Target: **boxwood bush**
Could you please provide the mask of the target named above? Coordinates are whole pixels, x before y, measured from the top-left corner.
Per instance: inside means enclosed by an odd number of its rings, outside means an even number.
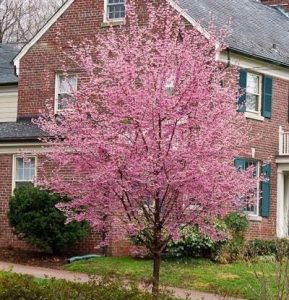
[[[46,252],[57,254],[66,251],[76,243],[84,239],[88,232],[89,228],[87,224],[83,222],[81,223],[75,221],[65,224],[66,218],[62,212],[55,207],[56,204],[69,201],[70,200],[57,194],[53,194],[35,187],[28,185],[26,186],[22,186],[16,189],[10,201],[9,206],[8,216],[10,223],[18,237],[26,241],[32,245]]]

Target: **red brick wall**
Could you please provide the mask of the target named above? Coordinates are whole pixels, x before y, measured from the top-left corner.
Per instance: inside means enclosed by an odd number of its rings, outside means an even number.
[[[274,78],[273,83],[272,117],[273,118],[262,121],[249,120],[252,125],[252,133],[257,139],[252,145],[256,150],[256,159],[263,160],[271,160],[272,173],[271,178],[271,189],[270,214],[269,218],[263,218],[262,222],[251,222],[251,229],[249,233],[249,238],[269,238],[276,235],[276,218],[277,196],[277,179],[275,158],[278,154],[279,140],[278,134],[280,125],[281,126],[288,130],[288,102],[289,82],[279,79]]]
[[[53,104],[55,93],[55,76],[57,72],[62,70],[64,61],[69,71],[74,71],[75,68],[62,52],[69,52],[70,48],[68,44],[72,40],[74,45],[78,45],[86,39],[94,41],[97,34],[105,34],[109,27],[102,26],[103,20],[104,0],[75,0],[71,6],[31,49],[28,52],[20,61],[19,92],[18,117],[34,116],[39,114],[39,110],[44,109],[47,102]],[[150,0],[154,2],[158,3],[164,0]],[[140,5],[144,2],[139,0]],[[64,51],[59,50],[60,46]],[[143,21],[143,10],[141,10],[142,14]]]

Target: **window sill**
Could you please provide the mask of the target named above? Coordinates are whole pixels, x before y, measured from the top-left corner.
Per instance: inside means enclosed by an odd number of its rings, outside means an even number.
[[[110,20],[112,21],[105,21],[101,23],[101,28],[103,28],[113,26],[120,26],[125,25],[125,20],[114,20],[116,21]]]
[[[261,216],[249,215],[248,216],[248,220],[250,221],[257,222],[261,222],[262,221],[262,217]]]
[[[249,119],[253,119],[259,121],[264,121],[264,117],[258,114],[257,114],[250,112],[245,112],[245,117]]]

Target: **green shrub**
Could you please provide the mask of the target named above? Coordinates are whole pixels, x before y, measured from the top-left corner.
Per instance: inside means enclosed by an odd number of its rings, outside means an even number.
[[[192,226],[184,226],[181,231],[181,238],[177,241],[173,242],[173,241],[169,242],[166,250],[167,256],[174,258],[209,258],[213,257],[216,251],[220,244],[220,242],[216,242],[209,237],[201,233],[196,227]]]
[[[101,281],[91,281],[88,283],[78,283],[68,282],[61,280],[37,280],[27,276],[12,274],[4,274],[2,273],[0,277],[0,299],[3,300],[97,300],[153,300],[152,296],[139,290],[135,285],[127,282],[122,282],[118,280],[109,279],[105,279]],[[162,294],[159,299],[162,300],[173,300],[173,298],[166,294]]]
[[[14,194],[11,198],[9,205],[9,209],[8,216],[10,223],[13,228],[15,233],[22,239],[42,250],[51,253],[57,253],[65,251],[75,244],[75,243],[84,239],[87,234],[89,229],[87,223],[72,222],[68,224],[65,224],[66,219],[63,213],[54,206],[59,203],[68,201],[69,200],[56,194],[52,194],[34,187],[28,186],[23,186],[15,190]]]
[[[234,212],[227,215],[224,220],[226,227],[233,239],[234,238],[239,238],[243,239],[245,238],[245,234],[249,227],[249,222],[247,218],[246,214],[239,212]]]
[[[265,240],[255,239],[257,240],[248,241],[246,245],[246,254],[245,252],[246,257],[250,258],[258,256],[269,256],[274,255],[274,257],[277,253],[276,241],[274,240]]]
[[[245,251],[245,236],[246,232],[249,227],[249,222],[246,215],[240,212],[234,212],[227,215],[224,219],[225,226],[229,237],[225,244],[220,248],[219,252],[216,257],[216,260],[222,263],[229,263],[239,259],[243,259]]]
[[[177,241],[169,241],[164,251],[163,256],[167,258],[210,258],[214,257],[215,253],[222,243],[223,242],[216,242],[209,237],[203,234],[198,230],[196,226],[183,226],[181,230],[181,238]],[[131,237],[132,244],[139,246],[144,246],[147,241],[151,240],[151,234],[148,229],[144,229],[137,235]],[[149,258],[152,253],[148,253]]]
[[[250,259],[261,256],[266,257],[274,256],[277,260],[279,260],[284,257],[289,257],[289,240],[284,238],[284,239],[262,240],[258,239],[246,242],[246,250],[245,254],[248,259]]]

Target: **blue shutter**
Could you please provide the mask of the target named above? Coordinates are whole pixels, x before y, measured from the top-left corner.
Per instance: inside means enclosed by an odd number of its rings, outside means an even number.
[[[269,179],[268,181],[264,182],[262,180],[261,185],[262,196],[261,207],[261,216],[264,217],[269,217],[270,205],[270,182],[271,172],[271,168],[270,164],[267,164],[261,167],[261,173],[263,174],[265,178]]]
[[[234,164],[237,170],[244,170],[245,168],[245,160],[240,158],[236,158],[238,159],[235,159]]]
[[[263,82],[262,105],[262,116],[266,117],[267,118],[271,118],[272,114],[272,78],[268,76],[264,76],[263,78]]]
[[[238,112],[245,112],[246,110],[246,95],[245,90],[247,86],[247,73],[245,70],[241,69],[240,71],[240,75],[239,80],[240,92],[243,94],[239,97],[238,102]]]

